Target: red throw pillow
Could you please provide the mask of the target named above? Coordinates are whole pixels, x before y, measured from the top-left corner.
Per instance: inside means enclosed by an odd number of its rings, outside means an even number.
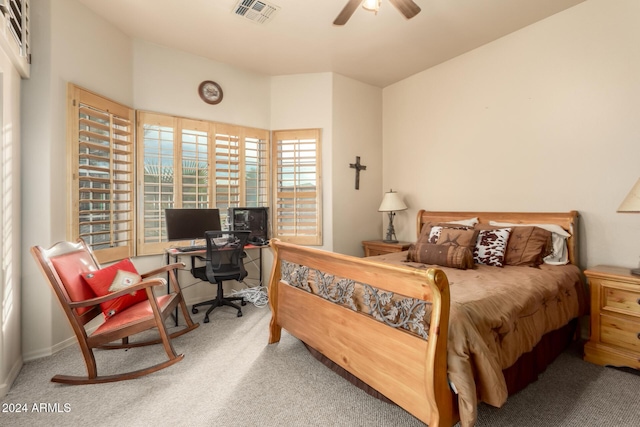
[[[100,270],[83,273],[82,276],[97,296],[103,296],[108,294],[136,284],[140,282],[141,278],[132,262],[128,258]],[[147,300],[146,291],[140,290],[128,295],[125,295],[101,304],[101,308],[104,315],[108,318],[139,302]]]

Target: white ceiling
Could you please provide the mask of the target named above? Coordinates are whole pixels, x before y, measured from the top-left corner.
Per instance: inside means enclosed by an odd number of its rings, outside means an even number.
[[[387,0],[383,0],[377,16],[359,7],[344,27],[334,26],[332,22],[348,0],[262,0],[280,8],[269,22],[260,24],[233,14],[237,0],[78,0],[131,37],[145,40],[267,75],[278,75],[319,72],[335,72],[375,86],[384,87],[580,3],[585,0],[415,0],[422,10],[416,17],[408,21]]]

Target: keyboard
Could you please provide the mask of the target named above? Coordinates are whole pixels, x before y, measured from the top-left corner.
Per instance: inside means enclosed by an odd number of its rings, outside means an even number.
[[[194,246],[187,246],[175,247],[174,249],[178,251],[179,252],[187,252],[202,251],[207,249],[207,245],[198,245]]]

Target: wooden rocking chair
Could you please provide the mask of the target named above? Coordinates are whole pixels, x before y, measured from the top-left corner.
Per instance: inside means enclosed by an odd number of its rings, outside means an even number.
[[[87,377],[62,375],[55,375],[50,381],[74,385],[111,382],[136,378],[170,366],[184,358],[183,354],[177,355],[170,340],[194,329],[200,325],[193,322],[186,307],[181,290],[175,276],[174,269],[184,267],[182,263],[168,265],[138,276],[143,280],[126,288],[98,297],[83,276],[101,270],[100,266],[90,248],[80,239],[76,242],[60,242],[47,249],[37,246],[31,247],[31,252],[56,295],[72,327],[85,360],[88,373]],[[162,343],[169,360],[146,368],[114,375],[98,376],[93,348],[118,349]],[[112,303],[114,299],[131,295],[138,292],[145,294],[139,296],[142,300],[111,315],[103,315],[101,304]],[[171,334],[167,331],[164,321],[179,305],[187,326]],[[129,336],[157,327],[160,337],[145,341],[129,343]],[[153,287],[160,285],[166,286],[166,280],[162,278],[150,278],[165,273],[169,276],[172,291],[166,295],[154,296]],[[90,335],[84,326],[98,316],[104,317],[104,321]],[[121,339],[121,343],[113,342]]]

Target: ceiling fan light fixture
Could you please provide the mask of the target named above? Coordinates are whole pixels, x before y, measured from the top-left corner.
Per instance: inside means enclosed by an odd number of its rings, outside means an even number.
[[[364,0],[362,4],[362,7],[366,10],[371,11],[377,14],[378,11],[380,7],[381,0]]]

